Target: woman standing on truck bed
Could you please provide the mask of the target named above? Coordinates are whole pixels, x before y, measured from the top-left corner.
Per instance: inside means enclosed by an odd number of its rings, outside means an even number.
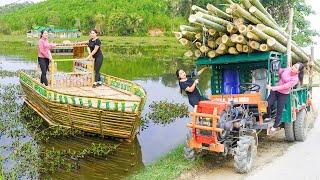
[[[268,110],[267,110],[269,118],[271,117],[271,108],[275,103],[276,101],[277,105],[277,110],[276,115],[275,122],[273,126],[270,130],[271,133],[277,130],[281,123],[282,113],[289,94],[291,89],[292,88],[300,82],[302,85],[303,81],[304,71],[304,66],[302,63],[298,62],[291,67],[284,68],[284,69],[280,68],[279,71],[280,79],[277,85],[278,86],[273,86],[267,85],[266,88],[271,91],[269,96],[267,100],[268,102]]]

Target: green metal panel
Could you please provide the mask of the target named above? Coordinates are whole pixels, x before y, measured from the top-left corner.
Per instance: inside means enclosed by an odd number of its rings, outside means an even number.
[[[308,88],[306,87],[298,87],[300,88],[293,89],[290,93],[289,97],[282,115],[282,122],[288,122],[288,123],[292,121],[292,113],[291,113],[294,107],[295,108],[300,109],[302,105],[307,105],[308,93]]]
[[[288,98],[286,103],[282,114],[282,118],[281,122],[286,122],[290,123],[292,120],[292,107],[296,106],[295,105],[295,101],[293,101],[292,94],[289,94]]]
[[[221,94],[222,76],[222,71],[221,66],[217,65],[213,65],[212,68],[211,86],[211,93],[214,94]]]

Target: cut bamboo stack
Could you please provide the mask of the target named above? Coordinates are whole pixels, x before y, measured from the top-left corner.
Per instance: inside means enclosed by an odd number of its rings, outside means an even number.
[[[227,7],[225,12],[210,4],[204,9],[195,5],[192,6],[193,13],[188,19],[191,25],[180,25],[180,32],[174,32],[175,36],[183,46],[187,46],[189,50],[184,55],[190,57],[198,57],[205,56],[212,58],[226,54],[231,54],[236,55],[240,53],[250,53],[256,51],[275,51],[285,53],[287,50],[288,36],[266,10],[258,0],[240,0],[240,4],[235,3],[230,0],[228,0],[229,6]],[[292,45],[292,58],[294,61],[307,62],[309,61],[309,55],[305,52],[293,42]]]

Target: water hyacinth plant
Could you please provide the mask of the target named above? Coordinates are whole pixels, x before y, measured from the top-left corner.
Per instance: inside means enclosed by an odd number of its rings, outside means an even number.
[[[66,150],[48,149],[45,145],[52,139],[60,139],[74,137],[84,136],[83,132],[78,130],[63,128],[58,126],[52,127],[47,126],[41,117],[37,115],[34,111],[24,104],[21,98],[22,92],[19,85],[0,85],[0,114],[1,118],[0,123],[0,137],[1,141],[0,148],[0,177],[7,179],[40,179],[58,171],[73,171],[80,168],[79,161],[87,157],[102,158],[106,158],[108,155],[116,150],[121,143],[109,145],[110,144],[93,143],[89,146],[80,150],[75,151],[70,149]],[[6,164],[10,163],[15,165],[6,168]],[[1,152],[8,152],[3,157]]]
[[[161,100],[163,101],[154,101],[149,105],[149,109],[147,113],[141,118],[141,129],[144,130],[147,126],[148,128],[148,123],[152,122],[156,124],[166,125],[171,123],[175,121],[176,119],[181,118],[188,117],[189,115],[188,105],[180,103],[178,103],[170,102],[166,100]]]

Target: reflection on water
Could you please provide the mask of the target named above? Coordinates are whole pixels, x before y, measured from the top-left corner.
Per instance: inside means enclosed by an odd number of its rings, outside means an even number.
[[[58,179],[68,179],[71,177],[74,179],[121,179],[127,176],[132,172],[136,171],[144,166],[142,162],[141,149],[138,140],[131,142],[121,142],[116,151],[109,155],[108,155],[106,159],[98,158],[88,157],[80,161],[80,169],[73,172],[67,172],[55,173],[54,175],[50,175],[51,178]],[[57,150],[65,150],[80,151],[85,148],[89,146],[93,143],[100,143],[110,145],[119,144],[119,142],[110,140],[92,137],[88,137],[73,138],[63,139],[51,140],[47,143],[46,147],[50,149],[54,147]]]
[[[115,153],[105,159],[89,158],[80,161],[81,168],[77,171],[73,173],[69,173],[65,172],[56,174],[54,178],[65,179],[72,177],[81,179],[86,178],[95,179],[105,177],[109,179],[116,179],[126,176],[131,172],[144,166],[156,160],[178,145],[184,142],[185,136],[187,130],[186,125],[190,118],[181,118],[168,125],[154,124],[150,123],[147,129],[139,133],[136,139],[133,143],[122,142]],[[147,93],[147,101],[143,114],[147,113],[149,104],[153,101],[165,100],[188,104],[188,100],[185,95],[181,95],[175,75],[175,70],[179,67],[187,71],[192,68],[183,61],[177,59],[173,52],[160,51],[159,49],[151,48],[152,49],[123,50],[123,54],[114,55],[112,50],[105,52],[105,60],[101,72],[132,80],[144,87]],[[90,137],[83,137],[81,138],[74,138],[50,140],[46,147],[58,149],[68,149],[75,150],[80,149],[89,145],[93,142],[114,143],[110,140]],[[22,69],[35,69],[36,65],[36,61],[28,61],[22,58],[0,55],[0,67],[7,70],[14,71]],[[210,74],[204,74],[200,80],[200,87],[207,90],[209,86]],[[0,84],[5,85],[9,83],[18,84],[18,77],[1,77]],[[1,138],[0,146],[5,143],[2,134]],[[70,69],[69,65],[64,65],[63,69]],[[145,54],[139,58],[139,54]],[[149,53],[149,56],[144,55]]]

